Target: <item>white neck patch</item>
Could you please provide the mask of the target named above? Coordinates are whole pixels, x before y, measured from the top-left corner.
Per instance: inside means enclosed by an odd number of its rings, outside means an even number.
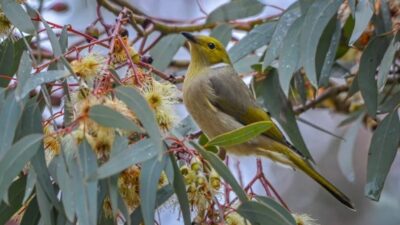
[[[224,63],[217,63],[219,64],[212,65],[210,68],[214,69],[222,67],[229,65],[230,64]]]

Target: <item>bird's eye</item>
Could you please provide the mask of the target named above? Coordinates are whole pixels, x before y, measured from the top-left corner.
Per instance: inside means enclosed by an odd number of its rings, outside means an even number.
[[[215,48],[215,44],[210,42],[209,44],[208,42],[208,46],[210,49],[214,49]]]

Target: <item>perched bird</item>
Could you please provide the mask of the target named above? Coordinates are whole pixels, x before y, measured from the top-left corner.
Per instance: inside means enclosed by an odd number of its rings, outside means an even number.
[[[269,115],[257,104],[255,99],[246,85],[240,78],[232,65],[229,57],[223,45],[216,38],[199,35],[195,36],[185,32],[181,34],[189,41],[190,46],[191,60],[185,78],[183,86],[183,100],[187,109],[203,132],[210,138],[233,130],[254,122],[263,121],[272,121]],[[275,125],[264,133],[248,142],[230,147],[226,149],[228,153],[232,153],[238,155],[254,155],[267,157],[274,161],[299,169],[305,173],[317,182],[341,202],[349,208],[355,209],[350,199],[337,188],[315,170],[309,162],[290,144],[286,140],[279,128]]]

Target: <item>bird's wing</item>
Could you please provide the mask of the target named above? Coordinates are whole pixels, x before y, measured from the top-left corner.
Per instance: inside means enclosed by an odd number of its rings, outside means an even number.
[[[208,96],[211,103],[220,110],[236,119],[238,121],[245,125],[260,121],[269,121],[273,122],[270,117],[262,108],[258,106],[254,97],[246,85],[237,74],[231,65],[226,65],[226,66],[210,69],[209,74],[209,79],[212,90],[213,88],[213,93]],[[273,123],[273,127],[263,134],[274,140],[281,143],[288,144],[284,136],[277,126]]]

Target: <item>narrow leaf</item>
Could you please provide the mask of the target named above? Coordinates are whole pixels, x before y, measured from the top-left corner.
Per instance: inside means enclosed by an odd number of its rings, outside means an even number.
[[[155,210],[156,204],[156,197],[159,181],[160,176],[162,171],[165,166],[166,156],[159,160],[157,156],[153,158],[142,163],[141,171],[139,180],[140,184],[140,191],[139,191],[141,202],[141,209],[143,217],[144,224],[149,224],[149,225],[154,223]]]
[[[22,206],[23,199],[25,186],[26,184],[26,176],[24,176],[19,178],[11,184],[10,189],[7,194],[9,200],[9,204],[0,201],[0,224],[7,224],[7,223],[12,217]]]
[[[122,114],[116,111],[109,107],[102,105],[95,105],[90,108],[89,114],[90,118],[99,124],[103,126],[123,129],[125,130],[138,132],[141,133],[143,132],[141,128],[140,128],[131,120],[126,117]]]
[[[287,209],[283,207],[277,202],[271,198],[263,196],[256,196],[255,198],[261,203],[265,204],[273,208],[279,212],[281,216],[286,217],[284,218],[292,224],[296,225],[296,222],[292,215]]]
[[[18,99],[20,99],[24,97],[33,89],[43,84],[53,82],[60,79],[65,78],[71,75],[72,74],[67,71],[63,70],[49,70],[51,71],[46,71],[31,75],[27,80],[23,87],[22,88],[20,95],[18,95]]]
[[[231,25],[227,24],[221,24],[213,29],[210,34],[210,36],[217,38],[224,46],[228,46],[227,45],[231,39],[232,35],[232,31],[233,29]]]
[[[116,90],[117,97],[121,100],[127,105],[129,109],[136,113],[137,117],[141,122],[148,133],[154,144],[154,147],[161,155],[162,151],[162,136],[160,130],[156,121],[155,115],[153,111],[150,107],[147,102],[144,98],[136,89],[127,87],[118,87]]]
[[[253,224],[266,225],[272,224],[277,225],[294,225],[297,224],[292,222],[294,221],[289,221],[286,217],[280,214],[280,212],[273,207],[264,203],[257,202],[253,201],[246,201],[241,204],[237,210],[238,213],[248,220]]]
[[[30,73],[32,69],[32,63],[30,59],[29,55],[27,51],[24,51],[22,55],[21,59],[17,73],[18,83],[16,90],[16,96],[17,100],[19,100],[25,96],[21,96],[22,89],[23,87],[26,83],[30,76]]]
[[[378,101],[378,96],[377,83],[375,77],[376,72],[378,67],[382,60],[384,54],[388,46],[388,40],[386,36],[378,36],[371,40],[365,49],[361,57],[360,61],[359,72],[357,76],[358,80],[358,86],[360,90],[366,105],[369,116],[375,117],[377,109]]]
[[[207,143],[205,144],[206,148],[208,146],[214,146],[227,147],[244,143],[256,137],[265,132],[273,126],[272,122],[266,121],[259,121],[261,122],[256,122],[236,129],[217,136],[212,139]]]
[[[243,38],[229,50],[229,53],[232,63],[234,63],[246,56],[250,53],[265,45],[267,45],[271,39],[274,29],[276,22],[269,22],[257,26],[254,28]]]
[[[300,68],[300,44],[299,40],[301,32],[303,25],[304,18],[300,17],[295,21],[287,32],[287,34],[283,41],[282,46],[279,52],[279,81],[285,95],[287,96],[289,95],[290,85],[294,72]]]
[[[379,91],[383,91],[383,88],[387,80],[388,75],[391,67],[393,64],[393,62],[395,54],[399,48],[400,47],[400,43],[398,42],[400,37],[400,33],[397,33],[393,38],[390,43],[383,57],[382,62],[380,65],[379,70],[377,77],[377,86]]]
[[[118,154],[117,154],[108,161],[98,168],[97,171],[89,176],[89,180],[100,179],[105,178],[118,173],[123,170],[135,164],[148,160],[158,154],[157,150],[155,149],[154,144],[150,139],[145,139],[136,143],[128,149]]]
[[[232,1],[222,5],[217,8],[210,13],[207,18],[206,23],[210,23],[224,21],[229,21],[231,20],[244,18],[256,15],[262,12],[264,5],[259,2],[256,0],[238,0],[236,1]]]
[[[0,157],[0,196],[4,196],[9,186],[13,180],[23,168],[28,161],[32,158],[39,149],[39,145],[41,144],[42,136],[41,134],[32,134],[27,136],[26,136],[13,145],[10,150],[6,152],[4,156]]]
[[[178,34],[169,34],[161,39],[149,52],[153,59],[153,61],[152,65],[161,71],[166,69],[168,67],[174,56],[179,49],[184,43],[185,39],[182,35]]]
[[[355,11],[355,24],[353,32],[350,38],[350,40],[349,45],[353,45],[358,39],[362,34],[367,27],[371,18],[372,18],[373,12],[373,7],[374,7],[370,2],[369,0],[360,0],[356,6]]]
[[[301,12],[298,1],[297,3],[296,1],[295,3],[291,5],[279,19],[272,36],[269,46],[268,46],[266,54],[264,58],[263,67],[264,68],[268,67],[277,56],[283,46],[283,40],[287,37],[286,35],[294,22],[301,16]]]
[[[316,68],[316,55],[317,51],[318,43],[322,35],[325,28],[328,24],[331,18],[335,16],[339,7],[342,3],[341,1],[333,0],[329,0],[325,1],[315,1],[308,10],[304,20],[304,24],[306,24],[307,28],[302,30],[300,43],[302,47],[301,56],[303,60],[303,64],[306,74],[313,86],[318,86],[318,80]]]
[[[32,22],[30,17],[28,15],[24,10],[20,4],[19,4],[14,0],[2,0],[1,3],[2,10],[5,14],[6,16],[11,22],[14,25],[23,32],[33,34],[35,31],[35,29]]]
[[[380,197],[381,192],[383,188],[385,180],[387,176],[394,159],[396,155],[400,139],[400,123],[399,116],[396,109],[393,112],[386,116],[375,131],[372,138],[369,150],[368,158],[367,171],[367,182],[365,188],[365,195],[370,199],[378,201]]]

